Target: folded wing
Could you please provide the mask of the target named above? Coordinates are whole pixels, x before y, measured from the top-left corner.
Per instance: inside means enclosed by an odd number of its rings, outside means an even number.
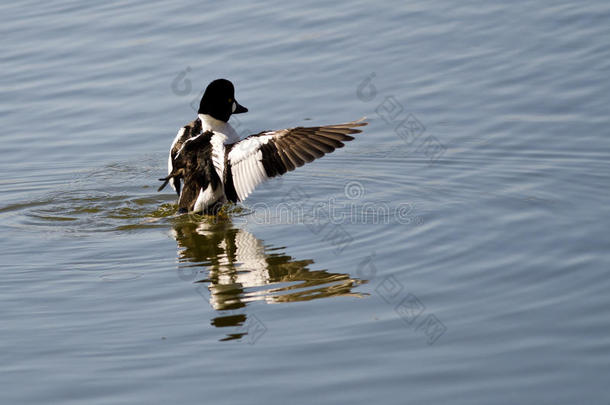
[[[214,134],[212,131],[207,131],[195,137],[186,140],[180,149],[174,156],[172,160],[173,164],[172,171],[164,178],[159,180],[165,181],[158,190],[162,190],[169,181],[174,180],[175,184],[180,184],[180,180],[184,180],[184,186],[180,193],[178,204],[180,209],[191,211],[200,191],[206,189],[210,184],[214,190],[220,185],[220,177],[215,169],[212,157],[213,153],[213,146],[211,141]]]
[[[174,160],[185,142],[188,140],[201,134],[202,126],[201,120],[198,118],[181,128],[175,138],[170,148],[168,160],[168,175],[172,172],[175,166]],[[169,183],[179,196],[181,187],[180,178],[170,178]]]

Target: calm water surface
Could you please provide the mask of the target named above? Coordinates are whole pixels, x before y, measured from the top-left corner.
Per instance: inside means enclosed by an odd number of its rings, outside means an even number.
[[[8,404],[71,403],[300,403],[604,404],[610,397],[610,273],[610,144],[608,140],[610,93],[610,4],[604,1],[472,2],[425,1],[264,3],[234,2],[220,9],[216,3],[110,2],[3,3],[0,7],[1,117],[0,284],[0,402]],[[343,150],[257,189],[245,203],[228,208],[222,217],[176,216],[175,195],[155,191],[165,168],[166,151],[179,126],[191,120],[204,85],[220,76],[235,82],[239,101],[251,110],[232,124],[244,135],[266,129],[343,122],[367,116],[370,126]]]

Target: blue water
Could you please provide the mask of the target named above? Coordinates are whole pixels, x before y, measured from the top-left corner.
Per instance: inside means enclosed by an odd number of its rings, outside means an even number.
[[[21,2],[0,4],[1,76],[0,252],[0,403],[300,403],[608,404],[610,365],[610,235],[610,144],[608,140],[610,93],[610,3],[602,1],[469,2],[429,1],[347,2],[183,3],[114,1],[97,4],[81,2]],[[220,76],[234,81],[237,99],[251,111],[231,122],[243,136],[266,129],[345,122],[366,116],[370,126],[342,150],[262,186],[221,219],[175,216],[175,195],[155,191],[165,170],[166,152],[178,128],[193,119],[200,94],[208,82]]]

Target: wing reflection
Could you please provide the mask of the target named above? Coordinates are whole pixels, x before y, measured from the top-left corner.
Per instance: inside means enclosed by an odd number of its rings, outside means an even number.
[[[179,271],[195,273],[191,279],[208,287],[210,304],[218,311],[238,310],[230,313],[222,312],[222,315],[213,319],[212,324],[218,327],[237,326],[244,325],[247,321],[246,307],[249,302],[260,301],[271,303],[305,301],[320,298],[340,296],[362,296],[363,294],[351,292],[354,287],[367,281],[353,278],[347,273],[332,273],[325,270],[311,270],[307,267],[315,262],[311,260],[297,260],[283,253],[281,248],[267,246],[248,231],[235,227],[228,221],[215,223],[186,221],[174,224],[173,234],[178,244]],[[229,339],[242,337],[244,334],[229,334]]]

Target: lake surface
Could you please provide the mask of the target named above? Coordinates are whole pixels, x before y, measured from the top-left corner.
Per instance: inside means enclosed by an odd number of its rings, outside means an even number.
[[[604,1],[472,2],[431,1],[256,3],[243,2],[170,5],[165,2],[21,2],[0,4],[1,116],[0,285],[0,402],[4,404],[283,403],[605,404],[610,396],[610,234],[610,118],[610,3]],[[231,121],[243,136],[267,129],[347,122],[367,115],[369,126],[342,150],[259,187],[243,204],[228,207],[223,217],[176,216],[175,194],[155,191],[165,171],[167,149],[179,127],[192,120],[204,85],[221,76],[235,82],[237,99],[251,111]]]

